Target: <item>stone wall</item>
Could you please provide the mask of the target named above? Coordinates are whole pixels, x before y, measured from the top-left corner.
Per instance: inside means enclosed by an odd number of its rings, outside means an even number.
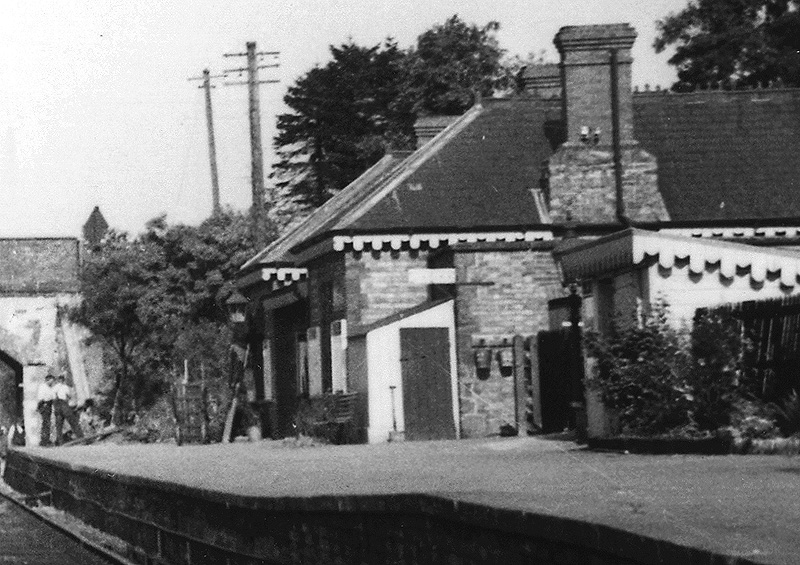
[[[582,223],[612,223],[617,222],[615,169],[612,149],[614,122],[612,84],[616,92],[617,114],[623,182],[623,198],[626,218],[637,221],[656,221],[669,219],[658,185],[657,160],[637,145],[633,135],[633,111],[631,85],[631,49],[636,37],[636,31],[628,24],[567,26],[560,29],[554,40],[561,56],[563,117],[566,123],[566,141],[551,158],[549,164],[549,194],[550,216],[557,223],[569,220]]]
[[[491,368],[487,379],[477,373],[473,347],[482,339],[486,341],[506,339],[509,348],[514,335],[534,336],[541,330],[548,329],[548,301],[563,294],[559,273],[549,250],[550,244],[544,244],[537,250],[472,250],[465,248],[456,251],[454,260],[459,283],[492,283],[488,285],[459,285],[456,305],[459,388],[462,437],[480,437],[499,433],[500,427],[504,422],[518,427],[515,394],[515,376],[502,376],[496,355],[492,355]],[[493,353],[499,352],[499,348],[492,348]]]
[[[549,160],[549,186],[550,216],[555,223],[571,220],[583,223],[616,223],[616,185],[612,149],[608,146],[589,146],[581,144],[564,143]],[[658,170],[656,159],[636,144],[630,144],[623,147],[621,153],[623,196],[625,214],[629,219],[637,221],[662,221],[670,219],[663,200],[658,188]]]
[[[720,555],[634,534],[606,526],[544,514],[501,509],[429,495],[411,494],[288,498],[246,497],[137,477],[101,472],[88,467],[67,465],[20,451],[11,451],[3,477],[11,487],[26,494],[52,493],[52,504],[103,531],[119,537],[130,546],[127,557],[134,563],[185,565],[233,563],[261,564],[322,563],[338,565],[369,563],[478,565],[483,563],[563,565],[590,563],[594,565],[680,563],[743,565],[753,563],[746,559]]]
[[[328,254],[309,263],[308,289],[309,325],[320,327],[320,342],[323,390],[331,391],[331,322],[344,318],[350,328],[372,323],[396,313],[418,305],[428,299],[428,285],[409,285],[408,270],[412,268],[425,268],[427,261],[427,252],[410,251],[374,252],[349,252]]]
[[[348,324],[352,326],[370,324],[396,313],[421,304],[428,299],[428,289],[427,285],[409,283],[408,270],[414,268],[427,268],[427,251],[411,251],[392,251],[348,253],[346,257],[346,289],[348,309],[347,314]]]

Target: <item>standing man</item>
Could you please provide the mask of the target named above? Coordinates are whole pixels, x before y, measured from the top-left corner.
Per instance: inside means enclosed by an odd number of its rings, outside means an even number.
[[[42,420],[40,439],[40,446],[45,447],[51,445],[50,438],[51,417],[55,395],[54,383],[56,378],[51,374],[47,374],[44,382],[40,384],[37,393],[37,408]]]
[[[66,383],[65,376],[62,374],[57,377],[57,382],[54,388],[54,404],[56,436],[56,445],[60,445],[64,442],[62,433],[65,418],[69,424],[75,438],[83,438],[83,433],[78,418],[73,407],[74,402],[71,389]]]

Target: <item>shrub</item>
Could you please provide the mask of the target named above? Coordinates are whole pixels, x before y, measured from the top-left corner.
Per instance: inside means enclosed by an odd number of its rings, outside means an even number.
[[[783,400],[780,406],[775,406],[778,424],[782,432],[787,436],[800,435],[800,396],[796,390],[793,390],[791,394]]]
[[[707,311],[696,317],[691,331],[690,346],[691,365],[687,375],[692,391],[693,398],[692,417],[699,428],[711,430],[731,424],[732,419],[746,398],[755,398],[744,360],[751,343],[742,335],[740,323],[727,313],[715,311]]]
[[[599,391],[604,404],[616,412],[625,432],[652,435],[692,424],[688,417],[691,400],[690,390],[685,378],[685,367],[688,363],[684,336],[668,324],[664,307],[658,306],[638,325],[634,324],[624,327],[614,326],[608,336],[601,336],[595,332],[586,332],[587,353],[598,360],[597,371],[587,376],[587,387]]]
[[[715,312],[707,313],[695,320],[691,330],[684,326],[675,328],[668,321],[668,307],[664,302],[654,305],[649,314],[637,324],[616,325],[606,337],[594,332],[586,332],[587,354],[597,360],[597,370],[587,377],[587,386],[600,392],[604,404],[616,412],[624,433],[653,436],[673,433],[677,435],[694,437],[739,422],[753,434],[767,434],[774,426],[765,414],[751,414],[755,418],[746,421],[738,414],[745,401],[758,404],[750,392],[750,383],[743,360],[749,343],[743,338],[738,322],[727,315]]]

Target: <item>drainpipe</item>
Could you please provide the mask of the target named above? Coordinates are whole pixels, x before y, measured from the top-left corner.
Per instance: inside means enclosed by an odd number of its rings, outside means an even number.
[[[628,226],[630,223],[625,214],[621,157],[620,136],[620,122],[618,82],[618,53],[617,49],[610,49],[610,56],[611,109],[612,113],[612,134],[613,160],[615,184],[616,218],[623,226]]]

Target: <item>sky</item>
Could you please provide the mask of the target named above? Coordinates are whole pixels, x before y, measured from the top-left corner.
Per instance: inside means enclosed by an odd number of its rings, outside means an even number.
[[[562,25],[630,22],[640,34],[633,50],[633,85],[671,85],[676,75],[667,62],[670,53],[654,54],[655,21],[686,6],[687,0],[329,0],[0,0],[0,237],[77,237],[94,206],[99,206],[112,228],[139,234],[147,220],[165,213],[169,222],[197,224],[211,213],[211,191],[204,99],[197,82],[187,81],[209,67],[212,74],[244,64],[244,59],[223,58],[222,53],[243,52],[247,41],[256,41],[259,50],[280,51],[280,68],[261,70],[261,78],[281,81],[262,86],[260,97],[266,174],[269,170],[275,115],[287,111],[281,102],[287,87],[316,64],[323,65],[329,60],[329,47],[352,40],[361,45],[374,45],[391,35],[403,48],[412,45],[419,34],[456,13],[467,22],[482,25],[492,20],[500,21],[499,43],[510,55],[545,54],[552,62],[558,61],[552,39]],[[225,86],[218,80],[212,95],[222,205],[247,209],[250,196],[250,160],[246,86]]]

